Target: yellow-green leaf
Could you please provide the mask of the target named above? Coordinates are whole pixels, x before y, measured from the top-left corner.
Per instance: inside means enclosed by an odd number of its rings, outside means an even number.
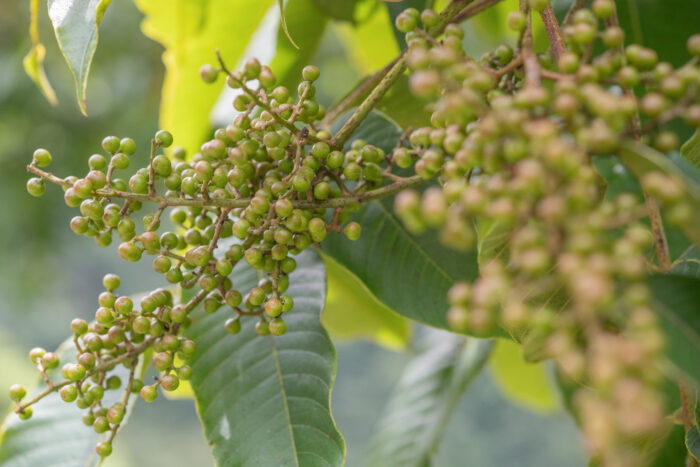
[[[376,8],[370,12],[366,20],[354,27],[347,23],[341,23],[335,24],[336,30],[353,65],[361,75],[381,69],[398,55],[399,49],[394,37],[391,21],[387,10],[381,4],[376,4]]]
[[[230,67],[234,67],[242,56],[250,39],[273,2],[269,0],[213,0],[197,2],[182,0],[135,0],[137,6],[146,17],[142,25],[144,34],[166,47],[162,57],[166,68],[160,104],[160,126],[172,132],[176,145],[184,147],[190,154],[197,151],[201,143],[210,131],[209,114],[219,95],[224,84],[222,77],[215,84],[207,85],[201,81],[198,70],[205,63],[215,64],[215,52],[217,48]]]
[[[700,129],[698,129],[683,145],[680,150],[681,154],[690,162],[697,167],[700,167]]]
[[[328,287],[325,307],[321,317],[322,325],[335,337],[343,339],[362,338],[371,340],[381,345],[394,350],[404,350],[409,345],[411,334],[411,328],[408,321],[377,300],[362,282],[358,278],[332,258],[324,255]]]
[[[541,412],[554,412],[558,407],[557,399],[553,390],[553,386],[546,368],[543,363],[526,363],[522,356],[521,346],[514,342],[506,339],[498,340],[490,360],[490,368],[494,379],[504,394],[514,402],[530,409]]]
[[[28,54],[23,58],[23,66],[26,73],[34,82],[38,87],[50,104],[55,106],[58,102],[54,91],[45,73],[43,65],[45,54],[45,46],[40,42],[38,28],[38,16],[39,0],[31,0],[30,7],[30,36],[32,43],[32,48]]]

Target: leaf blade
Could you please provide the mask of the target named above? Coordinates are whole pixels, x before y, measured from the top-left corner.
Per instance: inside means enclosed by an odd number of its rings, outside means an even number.
[[[200,418],[204,426],[205,436],[212,446],[217,463],[221,465],[309,465],[310,459],[321,460],[331,465],[341,465],[345,456],[345,444],[330,414],[330,393],[335,375],[336,363],[335,351],[319,319],[325,296],[325,281],[322,263],[316,252],[307,252],[297,257],[297,269],[291,276],[289,293],[295,300],[295,309],[284,317],[290,327],[286,335],[279,337],[260,337],[255,334],[253,320],[244,320],[241,332],[235,336],[228,335],[222,326],[227,317],[223,310],[213,315],[197,312],[194,323],[186,334],[198,344],[192,363],[193,375],[191,382]],[[242,288],[257,284],[257,271],[245,266],[234,270],[232,278]]]
[[[391,397],[375,434],[366,466],[419,466],[428,465],[458,401],[469,384],[485,365],[494,341],[471,339],[430,329],[424,339],[423,348],[407,365]]]

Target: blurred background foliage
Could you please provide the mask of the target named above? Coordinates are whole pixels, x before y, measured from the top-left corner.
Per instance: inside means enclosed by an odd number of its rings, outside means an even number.
[[[55,347],[69,334],[68,324],[73,317],[91,318],[104,274],[113,271],[122,277],[122,291],[130,293],[162,285],[146,261],[127,265],[116,256],[114,246],[104,249],[72,234],[67,223],[73,214],[56,193],[38,200],[25,194],[26,168],[35,147],[47,147],[53,155],[57,174],[86,172],[88,155],[100,151],[100,140],[107,135],[130,136],[143,148],[162,122],[191,149],[212,131],[211,121],[224,123],[233,116],[229,94],[200,83],[196,71],[202,63],[213,60],[214,48],[221,48],[231,67],[247,55],[261,56],[287,85],[294,86],[299,69],[308,61],[321,67],[317,99],[327,107],[351,90],[359,79],[383,67],[403,46],[392,28],[390,15],[418,2],[410,0],[388,5],[372,0],[337,2],[326,0],[289,0],[285,12],[292,36],[303,48],[298,53],[278,29],[279,13],[273,1],[261,1],[252,24],[236,23],[237,18],[221,18],[226,1],[185,1],[191,15],[175,22],[172,1],[113,1],[105,16],[87,90],[88,118],[82,116],[76,103],[72,77],[57,46],[43,3],[40,12],[40,34],[48,51],[45,66],[60,103],[53,108],[22,70],[22,59],[29,49],[29,1],[0,0],[0,197],[2,201],[0,235],[0,389],[14,382],[28,383],[35,377],[25,353],[33,346]],[[584,466],[585,458],[576,428],[551,388],[551,367],[522,365],[515,347],[499,344],[489,371],[483,372],[458,405],[436,459],[437,466]],[[370,444],[369,437],[412,351],[411,334],[420,336],[388,310],[383,310],[384,334],[368,332],[366,327],[353,332],[370,340],[347,340],[341,331],[335,333],[339,361],[332,411],[348,445],[348,466],[360,465]],[[211,461],[192,400],[160,401],[150,406],[140,401],[107,466],[168,465],[208,465]],[[695,16],[687,14],[687,0],[623,0],[619,11],[629,36],[658,49],[661,55],[676,63],[689,30],[681,24],[700,24]],[[517,6],[517,0],[507,0],[464,26],[466,49],[475,57],[515,37],[505,29],[505,15]],[[345,281],[330,283],[329,303],[340,307],[359,285]],[[196,29],[194,44],[183,43],[183,27]],[[546,47],[545,35],[535,29],[539,51]],[[5,391],[1,390],[0,410],[10,406]],[[327,326],[342,331],[346,323],[328,321]],[[564,0],[556,2],[560,12],[571,2]],[[352,306],[378,306],[361,300]],[[327,19],[327,13],[346,21]]]

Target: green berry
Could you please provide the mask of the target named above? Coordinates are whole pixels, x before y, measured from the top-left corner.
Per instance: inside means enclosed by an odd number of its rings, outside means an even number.
[[[304,80],[312,82],[318,79],[320,75],[320,72],[317,66],[309,65],[303,68],[302,72],[302,76]]]
[[[102,141],[102,146],[108,153],[114,154],[118,152],[120,145],[120,141],[118,137],[114,136],[106,136]]]
[[[121,258],[125,260],[133,262],[137,262],[141,258],[143,250],[141,247],[132,242],[123,242],[118,248],[118,252]]]
[[[20,402],[26,395],[26,389],[21,385],[17,384],[13,384],[9,389],[10,399],[16,402]]]
[[[74,402],[77,398],[78,394],[77,389],[73,386],[64,386],[60,391],[60,396],[63,401],[69,403]]]
[[[111,292],[117,289],[120,285],[120,276],[113,274],[106,274],[103,278],[102,283],[106,290]]]
[[[233,318],[230,318],[225,322],[224,327],[226,331],[230,334],[236,334],[240,332],[241,328],[240,319],[237,317]]]
[[[272,335],[279,336],[285,334],[287,330],[287,325],[285,321],[281,318],[277,318],[273,320],[268,324],[269,331]]]
[[[173,141],[173,137],[171,133],[165,130],[159,130],[155,135],[156,142],[162,147],[168,147],[172,145]]]
[[[361,227],[359,223],[355,222],[350,222],[344,227],[344,232],[347,238],[354,241],[359,239],[361,234]]]
[[[176,390],[179,386],[179,378],[173,374],[169,374],[164,376],[160,379],[161,387],[166,391],[172,391]]]
[[[33,159],[32,163],[39,167],[44,167],[48,166],[51,162],[52,158],[49,152],[45,149],[40,148],[36,150],[33,154]]]
[[[124,153],[128,155],[134,154],[136,150],[136,146],[134,140],[130,138],[126,137],[128,138],[123,138],[120,142],[120,149],[119,147],[120,152]]]
[[[97,454],[101,457],[108,457],[112,452],[112,447],[111,443],[107,442],[98,442],[95,449]]]
[[[26,185],[26,188],[29,194],[35,197],[39,197],[43,195],[45,191],[45,185],[44,180],[38,177],[34,177],[29,179]]]
[[[67,363],[62,367],[61,372],[62,376],[67,379],[71,381],[79,381],[84,377],[86,373],[86,369],[82,365],[74,363]]]
[[[269,326],[268,322],[263,319],[261,319],[261,320],[257,322],[255,326],[255,330],[257,334],[262,336],[271,334],[270,333]]]
[[[155,401],[157,397],[157,388],[154,386],[148,385],[141,388],[139,392],[141,397],[144,401],[149,403]]]
[[[201,67],[199,71],[201,79],[206,83],[210,84],[215,82],[217,79],[219,71],[210,64],[206,64]]]
[[[22,420],[26,420],[30,419],[33,414],[33,410],[32,407],[25,407],[22,411],[18,413],[19,418]]]

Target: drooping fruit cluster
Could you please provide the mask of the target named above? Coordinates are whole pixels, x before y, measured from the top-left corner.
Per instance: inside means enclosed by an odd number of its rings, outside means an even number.
[[[562,373],[583,386],[574,398],[589,445],[606,465],[636,466],[644,463],[639,441],[657,432],[666,413],[659,389],[664,339],[650,306],[650,295],[645,282],[656,240],[659,265],[668,253],[665,238],[654,236],[643,220],[648,210],[631,192],[607,199],[604,182],[597,172],[593,160],[633,152],[638,144],[648,144],[663,154],[678,148],[678,137],[666,124],[679,118],[692,128],[700,127],[700,68],[696,57],[679,69],[658,60],[655,51],[634,44],[623,49],[623,32],[617,25],[613,1],[595,1],[594,10],[579,9],[562,31],[561,54],[552,60],[549,54],[534,55],[528,15],[514,12],[508,22],[522,34],[518,52],[506,44],[474,61],[462,49],[462,28],[449,26],[440,42],[426,32],[433,25],[434,11],[405,10],[396,23],[406,33],[412,92],[431,101],[431,126],[413,130],[408,139],[411,145],[394,150],[394,163],[429,178],[439,173],[443,186],[399,193],[394,207],[407,226],[418,233],[428,227],[439,227],[444,241],[457,249],[472,249],[479,242],[480,278],[473,283],[456,283],[450,291],[448,321],[455,330],[490,335],[500,326],[523,343],[525,356],[534,361],[552,357]],[[669,223],[683,224],[693,214],[680,181],[654,171],[641,180],[653,216],[661,204]],[[700,56],[699,34],[688,41],[690,55]],[[602,43],[603,52],[593,55],[595,42]],[[643,91],[638,98],[631,90]]]

